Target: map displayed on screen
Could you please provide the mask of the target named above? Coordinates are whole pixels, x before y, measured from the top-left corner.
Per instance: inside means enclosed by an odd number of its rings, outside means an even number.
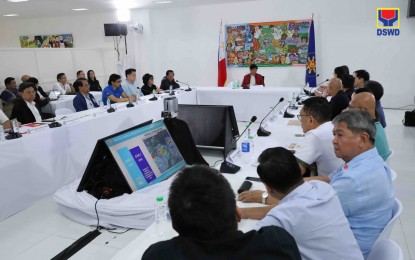
[[[127,181],[134,190],[141,189],[164,180],[177,172],[186,166],[185,162],[162,120],[148,125],[127,131],[119,135],[114,136],[105,140],[106,143],[118,164]]]
[[[178,163],[182,160],[182,158],[169,133],[165,130],[161,130],[155,135],[143,140],[143,141],[151,155],[153,159],[161,173],[165,172],[167,170]]]

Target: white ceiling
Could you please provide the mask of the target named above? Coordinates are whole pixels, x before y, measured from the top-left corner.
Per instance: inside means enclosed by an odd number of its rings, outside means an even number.
[[[35,18],[44,17],[65,16],[69,16],[81,13],[102,13],[117,9],[122,7],[131,9],[140,8],[169,8],[202,5],[237,2],[252,1],[254,0],[173,0],[173,2],[169,4],[155,4],[155,0],[29,0],[28,2],[12,3],[5,0],[0,0],[0,19],[7,19]],[[85,8],[89,9],[88,11],[76,12],[71,10],[76,8]],[[5,14],[19,14],[19,17],[4,17]]]

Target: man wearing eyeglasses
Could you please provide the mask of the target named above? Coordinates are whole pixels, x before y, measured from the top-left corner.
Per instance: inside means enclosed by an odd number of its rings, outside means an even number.
[[[295,155],[303,175],[314,163],[317,165],[317,171],[319,176],[327,176],[338,169],[344,162],[342,159],[336,157],[332,144],[333,134],[332,135],[333,126],[330,120],[330,107],[328,101],[322,97],[313,97],[304,101],[299,115],[297,116],[300,121],[305,136],[299,144],[300,148],[296,149]],[[254,202],[266,204],[274,204],[276,201],[264,191],[256,190],[242,192],[237,199],[243,202]]]
[[[78,91],[73,101],[73,105],[76,111],[77,112],[95,108],[99,106],[94,97],[90,92],[90,87],[88,81],[84,78],[78,78],[73,84],[74,88],[79,90]]]
[[[106,106],[107,104],[107,99],[109,99],[111,103],[128,102],[129,100],[133,102],[136,101],[137,97],[135,96],[128,97],[121,86],[122,80],[121,81],[121,76],[117,74],[111,74],[108,81],[108,86],[103,90],[102,95],[102,101]]]
[[[332,144],[332,134],[333,126],[330,120],[330,106],[327,100],[321,97],[314,97],[308,99],[303,102],[303,106],[298,117],[301,123],[301,126],[305,135],[304,139],[300,143],[300,148],[296,149],[295,155],[299,162],[303,175],[308,167],[316,162],[318,175],[323,176],[327,176],[338,168],[344,161],[336,157]]]

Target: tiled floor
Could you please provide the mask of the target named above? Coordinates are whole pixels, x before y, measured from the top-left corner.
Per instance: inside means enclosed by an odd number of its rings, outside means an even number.
[[[75,223],[67,219],[59,213],[58,207],[51,197],[47,197],[29,208],[5,220],[0,223],[0,259],[50,259],[71,244],[78,238],[90,231],[92,228]],[[391,167],[397,172],[398,176],[394,183],[397,195],[403,204],[404,210],[392,233],[392,239],[398,243],[402,249],[405,259],[415,260],[415,182],[413,161],[415,160],[415,129],[402,126],[403,111],[386,110],[388,126],[386,130],[389,137],[389,142],[394,151],[394,155],[391,162]],[[141,232],[137,230],[131,230],[123,234],[115,234],[105,231],[87,246],[77,253],[70,259],[109,259]],[[215,159],[209,156],[209,161],[212,165]]]

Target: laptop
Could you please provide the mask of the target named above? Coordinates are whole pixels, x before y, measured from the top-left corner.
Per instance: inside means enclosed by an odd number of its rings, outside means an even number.
[[[86,190],[96,197],[100,197],[107,187],[113,190],[113,194],[108,195],[107,198],[113,197],[139,190],[163,181],[169,178],[186,167],[186,163],[162,120],[154,122],[150,120],[142,124],[104,138],[98,140],[83,177],[77,190],[78,192]],[[107,172],[110,167],[110,173]]]

